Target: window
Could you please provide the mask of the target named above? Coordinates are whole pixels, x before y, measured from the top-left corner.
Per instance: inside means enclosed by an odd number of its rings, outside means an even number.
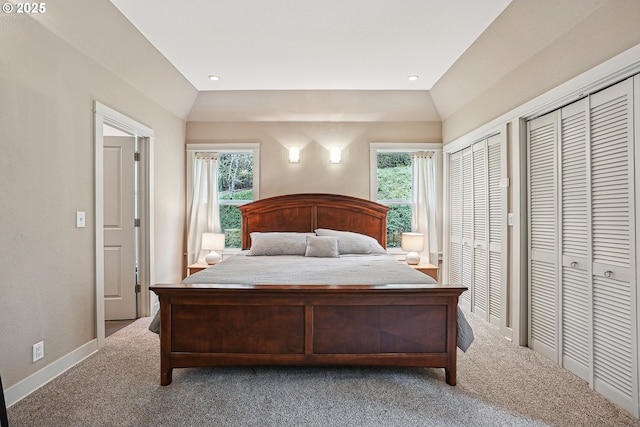
[[[238,207],[259,198],[259,143],[213,143],[211,144],[187,144],[187,224],[188,228],[187,245],[187,260],[189,264],[199,261],[201,255],[200,240],[202,233],[218,230],[218,219],[221,232],[225,233],[225,248],[241,248],[241,215]],[[204,172],[200,158],[211,158],[217,166],[214,171]],[[217,200],[213,206],[208,202],[212,196]],[[217,179],[216,183],[208,182]]]
[[[229,248],[241,248],[241,215],[238,206],[254,201],[253,192],[253,153],[241,152],[236,153],[220,153],[218,161],[218,199],[221,230],[225,235],[225,246]]]
[[[401,233],[411,231],[412,162],[410,152],[377,152],[377,163],[376,174],[377,188],[376,201],[391,208],[387,215],[387,248],[399,248],[401,244]]]
[[[401,248],[401,236],[403,232],[417,231],[411,229],[417,224],[420,231],[429,234],[429,246],[435,253],[440,245],[438,236],[440,228],[440,216],[437,208],[442,198],[438,183],[441,172],[441,161],[442,145],[435,143],[370,143],[370,199],[387,206],[391,208],[387,215],[387,248],[392,249]],[[425,200],[411,200],[415,192],[422,194],[425,182],[417,176],[413,176],[414,171],[420,171],[418,175],[424,176],[424,170],[419,166],[414,170],[413,158],[421,152],[434,154],[434,172],[433,179],[428,180],[430,199],[427,207],[419,207],[424,205]],[[429,211],[429,233],[424,228],[425,219],[423,213]],[[419,187],[414,189],[414,181],[421,183]],[[418,212],[418,218],[412,218],[413,212]],[[437,259],[436,252],[433,258]]]

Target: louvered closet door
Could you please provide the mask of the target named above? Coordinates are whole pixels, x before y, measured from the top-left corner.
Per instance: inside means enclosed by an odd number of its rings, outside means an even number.
[[[502,327],[500,320],[506,296],[506,276],[503,270],[506,262],[502,250],[502,235],[506,226],[506,214],[503,210],[506,197],[506,187],[501,186],[501,179],[506,173],[506,141],[500,133],[477,142],[465,149],[450,155],[449,160],[450,222],[449,281],[453,283],[458,281],[470,289],[461,296],[460,304],[487,321]]]
[[[471,148],[462,151],[462,252],[462,260],[461,264],[462,280],[462,284],[468,287],[468,290],[462,294],[462,301],[471,309],[474,304],[475,292],[473,278],[473,196],[474,189],[473,176],[473,152]]]
[[[592,95],[590,108],[591,132],[591,181],[593,304],[593,382],[595,389],[623,407],[638,409],[636,303],[634,230],[633,136],[633,96],[632,78]]]
[[[479,316],[488,321],[489,292],[488,287],[488,254],[487,247],[488,207],[487,198],[488,194],[487,183],[487,144],[485,139],[483,141],[476,143],[472,146],[473,158],[473,311]]]
[[[556,157],[558,134],[558,113],[554,112],[528,122],[528,143],[529,165],[528,173],[529,195],[529,308],[529,346],[557,363],[558,363],[557,343],[558,339],[558,287],[556,251],[557,243],[557,202]]]
[[[561,237],[562,265],[561,269],[562,353],[562,365],[588,382],[590,369],[591,349],[590,319],[591,307],[589,265],[589,240],[590,232],[589,221],[588,150],[588,98],[565,107],[561,111],[560,165],[561,197]]]
[[[450,216],[450,236],[449,269],[449,283],[454,284],[462,284],[462,152],[451,154],[449,162],[449,172],[450,204],[449,208]],[[463,297],[469,292],[463,292]]]
[[[501,317],[502,303],[501,293],[502,285],[502,228],[504,219],[502,213],[502,189],[501,185],[502,167],[502,146],[503,137],[500,135],[496,135],[489,138],[487,142],[488,171],[487,175],[488,185],[488,210],[489,218],[488,222],[489,244],[489,270],[488,279],[489,299],[488,303],[489,309],[489,321],[499,326]]]

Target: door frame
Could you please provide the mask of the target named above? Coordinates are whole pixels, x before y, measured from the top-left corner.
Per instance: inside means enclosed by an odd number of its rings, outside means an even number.
[[[95,187],[94,214],[95,253],[96,319],[96,336],[99,349],[104,346],[105,340],[104,279],[104,194],[103,190],[104,180],[103,153],[104,143],[103,126],[106,124],[126,132],[140,140],[139,149],[140,154],[139,173],[139,201],[141,225],[140,229],[139,254],[139,270],[140,294],[138,300],[138,316],[149,316],[153,305],[150,284],[154,282],[153,246],[154,240],[154,210],[153,187],[154,131],[150,128],[99,102],[94,100],[94,110],[95,174],[94,183]]]

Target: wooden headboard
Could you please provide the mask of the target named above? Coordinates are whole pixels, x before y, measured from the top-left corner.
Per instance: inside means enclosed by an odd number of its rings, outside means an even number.
[[[323,228],[361,233],[375,238],[386,249],[386,218],[389,207],[364,199],[341,195],[329,194],[316,194],[310,193],[285,195],[262,199],[239,207],[242,214],[242,249],[250,249],[250,232],[313,232],[318,228]]]

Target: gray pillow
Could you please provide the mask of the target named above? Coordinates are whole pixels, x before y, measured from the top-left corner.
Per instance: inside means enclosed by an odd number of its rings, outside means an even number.
[[[325,229],[316,229],[315,231],[318,236],[330,236],[337,237],[339,241],[338,245],[340,254],[386,254],[386,250],[379,244],[377,240],[369,236],[358,233]]]
[[[308,236],[306,239],[307,244],[305,254],[306,257],[339,257],[338,238],[331,236]]]
[[[299,255],[304,256],[307,244],[306,237],[311,236],[316,236],[312,233],[280,232],[250,232],[251,240],[251,246],[247,255],[252,256],[265,256],[288,255]]]

